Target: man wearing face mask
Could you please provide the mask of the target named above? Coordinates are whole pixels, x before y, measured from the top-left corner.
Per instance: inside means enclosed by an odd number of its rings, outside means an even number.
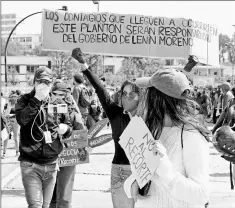
[[[121,106],[117,105],[113,100],[107,90],[97,76],[93,73],[91,68],[87,65],[79,48],[73,50],[72,57],[76,59],[81,65],[83,74],[87,77],[89,81],[94,88],[96,92],[102,106],[110,122],[112,130],[112,136],[114,141],[115,149],[114,157],[112,162],[111,177],[111,193],[113,205],[116,208],[134,208],[135,204],[136,198],[137,193],[132,194],[135,198],[128,198],[124,190],[124,184],[126,180],[131,174],[131,169],[129,161],[124,151],[118,142],[119,142],[119,138],[129,123],[131,118],[136,114],[137,108],[139,101],[140,94],[140,90],[134,83],[129,81],[125,81],[122,86],[120,92],[121,102]]]
[[[22,95],[22,96],[17,102],[15,109],[16,117],[17,121],[20,126],[20,155],[18,159],[20,162],[22,180],[25,191],[26,200],[27,200],[29,208],[48,208],[52,197],[53,191],[55,185],[58,168],[58,156],[62,150],[63,146],[60,140],[63,134],[63,138],[67,138],[71,135],[72,131],[71,125],[68,118],[68,113],[64,112],[60,113],[57,107],[52,106],[53,112],[48,112],[51,99],[50,98],[50,93],[52,86],[52,71],[46,67],[41,67],[36,70],[34,77],[34,88],[30,93]]]

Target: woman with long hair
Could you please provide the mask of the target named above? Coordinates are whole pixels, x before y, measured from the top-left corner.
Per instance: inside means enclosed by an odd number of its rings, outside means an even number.
[[[148,197],[143,201],[151,207],[165,208],[168,207],[175,208],[190,207],[191,204],[196,204],[203,205],[207,203],[209,193],[208,189],[209,183],[209,146],[208,144],[210,133],[204,125],[200,123],[195,114],[194,108],[195,104],[193,100],[189,97],[191,88],[187,77],[181,72],[175,69],[158,70],[151,78],[140,78],[136,80],[137,86],[147,88],[147,92],[142,104],[142,116],[155,139],[154,153],[156,156],[156,162],[160,161],[153,177]],[[134,188],[137,186],[131,186]]]
[[[74,49],[72,53],[72,57],[76,59],[82,66],[83,74],[87,77],[89,81],[95,89],[101,104],[110,122],[112,130],[112,135],[114,142],[115,148],[114,157],[112,162],[111,175],[111,193],[113,205],[114,208],[134,208],[135,204],[135,200],[132,198],[128,198],[124,190],[124,183],[131,174],[131,169],[129,161],[124,151],[118,142],[119,142],[119,138],[129,123],[131,119],[136,113],[137,108],[139,101],[140,94],[140,90],[133,82],[127,81],[124,82],[121,88],[121,106],[118,105],[112,100],[110,95],[107,90],[103,84],[99,79],[86,64],[80,49]]]

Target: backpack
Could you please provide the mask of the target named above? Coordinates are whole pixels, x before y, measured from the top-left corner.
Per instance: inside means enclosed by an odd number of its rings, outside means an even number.
[[[83,87],[79,87],[80,91],[79,98],[79,103],[82,107],[86,108],[90,106],[91,105],[92,97],[90,96],[90,92],[88,90],[85,86],[81,86]]]

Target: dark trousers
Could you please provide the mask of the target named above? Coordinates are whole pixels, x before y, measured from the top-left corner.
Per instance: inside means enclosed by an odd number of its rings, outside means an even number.
[[[51,201],[50,208],[70,208],[72,207],[71,202],[72,204],[72,195],[74,183],[76,166],[68,166],[64,167],[60,167],[60,171],[58,171],[56,186],[55,186],[52,199]]]
[[[220,116],[216,116],[217,109],[215,108],[214,107],[213,116],[213,124],[216,124],[217,120],[219,117]],[[221,115],[222,110],[219,110],[219,111]]]

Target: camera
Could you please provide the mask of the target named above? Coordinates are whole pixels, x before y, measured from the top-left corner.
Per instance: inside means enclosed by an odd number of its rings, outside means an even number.
[[[66,113],[68,112],[68,108],[67,104],[58,104],[52,105],[54,104],[49,104],[48,107],[48,113]]]

